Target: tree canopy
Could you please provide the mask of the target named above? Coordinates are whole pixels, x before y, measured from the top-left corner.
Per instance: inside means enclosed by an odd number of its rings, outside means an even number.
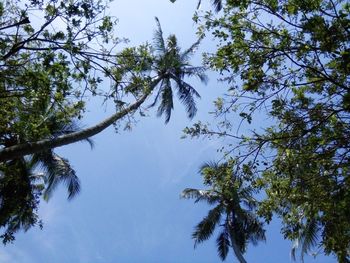
[[[282,220],[281,231],[285,238],[294,241],[292,255],[300,251],[301,258],[314,249],[337,256],[339,262],[350,262],[350,178],[349,174],[350,154],[350,85],[350,4],[345,0],[263,0],[259,1],[243,0],[211,0],[213,11],[196,10],[193,20],[197,23],[200,39],[208,35],[218,43],[214,53],[204,53],[204,66],[192,67],[189,60],[201,40],[182,51],[174,35],[165,38],[158,18],[153,41],[136,47],[118,48],[123,38],[115,36],[116,19],[107,15],[104,1],[87,0],[65,1],[36,0],[26,1],[0,1],[0,227],[3,231],[1,238],[4,243],[13,241],[17,231],[41,224],[37,211],[42,196],[47,200],[60,182],[67,186],[69,200],[80,192],[79,180],[69,161],[55,152],[55,148],[84,140],[92,144],[91,137],[116,124],[130,127],[136,112],[144,113],[146,101],[151,101],[150,106],[158,106],[157,114],[169,122],[174,105],[173,99],[175,92],[191,119],[197,112],[195,99],[200,97],[196,89],[187,82],[187,77],[196,77],[206,83],[205,67],[220,73],[220,81],[227,86],[227,93],[215,100],[215,125],[199,122],[184,130],[188,136],[224,137],[230,141],[220,151],[223,155],[221,162],[207,164],[201,170],[207,190],[185,189],[182,196],[217,205],[197,226],[193,234],[196,244],[208,239],[216,226],[222,227],[217,243],[220,258],[225,259],[230,245],[239,260],[245,262],[243,256],[248,242],[255,242],[265,239],[262,220],[269,224],[275,214]],[[87,100],[93,97],[114,102],[115,113],[91,127],[81,129]]]
[[[215,100],[217,122],[216,126],[200,122],[185,129],[185,133],[191,136],[220,136],[232,140],[223,149],[224,158],[234,158],[242,168],[253,175],[252,186],[265,192],[266,196],[259,205],[258,214],[269,223],[275,213],[283,221],[282,232],[285,237],[298,243],[301,256],[315,248],[327,254],[335,254],[340,262],[348,262],[350,258],[350,209],[349,175],[350,153],[349,140],[350,42],[350,6],[348,1],[295,0],[281,1],[274,0],[252,1],[241,1],[227,0],[218,16],[210,12],[196,12],[194,18],[199,24],[199,33],[213,36],[217,40],[218,48],[214,53],[205,54],[206,66],[221,73],[221,80],[229,87],[226,95]]]

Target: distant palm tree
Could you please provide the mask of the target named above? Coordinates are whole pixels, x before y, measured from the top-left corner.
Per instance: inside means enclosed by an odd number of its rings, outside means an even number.
[[[219,164],[217,163],[209,163],[202,166],[200,171],[204,179],[204,184],[211,188],[207,190],[203,190],[187,188],[182,193],[182,197],[187,199],[194,198],[195,202],[204,201],[211,205],[215,205],[215,207],[209,211],[207,216],[196,226],[192,236],[195,241],[195,246],[211,237],[216,227],[220,227],[220,232],[216,240],[217,244],[218,254],[222,260],[226,259],[230,246],[233,250],[234,254],[240,263],[247,263],[243,256],[249,242],[255,245],[261,240],[265,240],[265,232],[262,224],[253,212],[257,202],[252,196],[252,189],[249,187],[244,187],[242,180],[236,176],[232,174],[232,165],[228,163]]]
[[[179,99],[185,106],[189,118],[193,118],[197,111],[196,105],[194,97],[200,97],[199,93],[187,82],[185,80],[186,77],[197,77],[204,83],[208,82],[204,67],[195,67],[190,65],[189,59],[194,52],[198,47],[200,40],[196,42],[188,49],[182,52],[178,45],[176,35],[170,35],[165,41],[159,19],[155,17],[157,25],[157,30],[155,31],[153,44],[156,54],[152,70],[154,70],[161,79],[159,82],[158,89],[154,102],[150,105],[152,107],[159,103],[158,110],[158,116],[165,115],[165,123],[169,122],[171,116],[171,112],[174,106],[173,101],[173,88],[175,88]]]

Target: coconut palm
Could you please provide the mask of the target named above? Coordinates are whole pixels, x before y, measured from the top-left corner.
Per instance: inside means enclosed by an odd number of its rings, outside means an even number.
[[[204,67],[194,67],[189,63],[189,59],[199,45],[200,39],[186,50],[182,51],[178,45],[176,35],[171,35],[165,40],[163,34],[158,18],[156,18],[157,28],[154,35],[153,47],[155,52],[154,57],[149,67],[144,71],[155,73],[155,77],[148,77],[146,83],[142,82],[137,84],[138,89],[143,86],[145,92],[141,95],[137,95],[138,99],[133,103],[126,107],[124,106],[118,111],[109,117],[93,126],[74,132],[64,134],[51,138],[22,143],[0,149],[0,162],[11,160],[15,158],[19,158],[23,156],[46,151],[58,147],[85,140],[101,132],[129,114],[138,109],[155,90],[155,97],[153,102],[150,107],[159,104],[158,109],[158,116],[165,115],[165,123],[169,122],[174,105],[173,100],[174,88],[181,102],[185,105],[188,117],[193,118],[196,113],[197,109],[195,101],[195,97],[199,98],[200,96],[193,86],[186,81],[186,77],[198,77],[204,83],[208,82]],[[135,86],[135,83],[130,84]]]
[[[253,212],[257,202],[252,196],[252,190],[249,186],[244,186],[242,179],[232,173],[233,168],[232,163],[225,163],[221,164],[215,163],[207,163],[201,167],[200,172],[203,177],[205,185],[211,187],[207,190],[203,190],[188,188],[182,192],[182,197],[187,199],[192,198],[197,202],[202,201],[206,202],[210,205],[215,205],[195,228],[192,236],[195,242],[195,246],[210,238],[213,234],[216,227],[220,228],[219,234],[216,240],[218,253],[219,257],[224,261],[231,247],[236,258],[242,263],[247,263],[243,256],[249,242],[255,245],[261,240],[265,240],[265,232],[262,224]]]
[[[195,100],[195,97],[200,98],[199,94],[189,83],[185,81],[185,77],[197,77],[204,83],[208,82],[204,67],[195,67],[190,65],[189,59],[194,52],[198,47],[200,40],[197,41],[186,50],[182,52],[178,45],[176,35],[171,35],[166,39],[164,39],[162,29],[158,18],[156,18],[157,28],[154,34],[153,46],[155,50],[155,58],[152,68],[161,79],[157,87],[158,89],[154,101],[150,106],[154,106],[158,103],[158,116],[165,115],[165,123],[169,122],[174,105],[173,100],[174,89],[175,87],[179,99],[185,106],[189,118],[193,118],[197,111]]]

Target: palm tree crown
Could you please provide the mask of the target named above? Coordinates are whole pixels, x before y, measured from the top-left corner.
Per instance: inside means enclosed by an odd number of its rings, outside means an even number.
[[[195,241],[195,246],[211,237],[216,227],[220,226],[220,232],[216,240],[217,244],[218,254],[222,261],[226,259],[230,246],[238,260],[242,263],[246,262],[243,256],[246,250],[248,241],[255,245],[259,240],[265,240],[265,232],[262,224],[257,218],[253,211],[256,206],[257,202],[252,196],[252,188],[244,186],[243,182],[239,177],[232,174],[233,164],[228,162],[223,164],[213,163],[209,163],[202,166],[200,170],[204,180],[204,185],[211,187],[207,190],[203,190],[188,188],[182,192],[182,197],[187,199],[191,198],[195,199],[195,202],[204,201],[211,205],[216,205],[208,213],[208,215],[196,226],[192,236]]]
[[[159,103],[158,110],[158,116],[165,115],[165,123],[169,122],[174,105],[173,100],[173,88],[175,86],[179,100],[185,105],[188,117],[193,118],[198,110],[194,99],[195,97],[199,98],[200,96],[198,92],[188,83],[184,79],[187,77],[197,77],[206,84],[207,78],[204,67],[194,67],[189,64],[189,59],[199,45],[200,39],[189,48],[183,52],[178,45],[176,35],[171,35],[165,40],[163,36],[163,32],[158,18],[156,18],[157,27],[154,36],[153,46],[155,50],[155,57],[152,69],[161,77],[155,99],[151,106],[152,107]]]

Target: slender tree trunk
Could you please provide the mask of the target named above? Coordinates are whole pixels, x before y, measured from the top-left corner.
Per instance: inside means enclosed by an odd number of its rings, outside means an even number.
[[[232,234],[230,234],[230,237],[231,245],[233,249],[233,251],[236,257],[239,261],[241,263],[247,263],[247,262],[244,258],[241,251],[240,250]]]
[[[141,105],[146,99],[150,93],[160,81],[162,77],[158,76],[157,78],[152,81],[150,85],[149,92],[147,92],[138,100],[134,103],[122,110],[114,114],[108,118],[97,124],[91,127],[84,129],[80,131],[64,135],[51,139],[45,139],[38,141],[33,142],[29,142],[8,147],[0,150],[0,162],[6,161],[43,151],[66,145],[80,141],[86,139],[99,133],[104,130],[118,120],[140,107]]]

